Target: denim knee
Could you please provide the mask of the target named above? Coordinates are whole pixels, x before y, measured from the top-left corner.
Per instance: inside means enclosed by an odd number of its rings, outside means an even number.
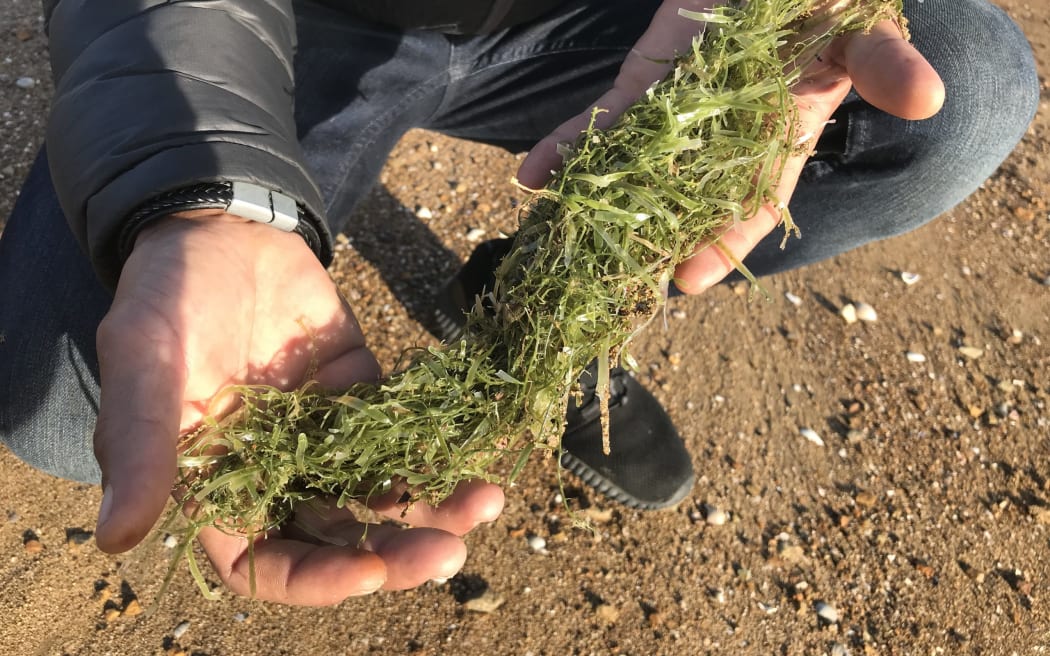
[[[909,5],[916,7],[912,23],[921,35],[916,44],[941,76],[945,84],[946,98],[942,111],[930,120],[917,122],[905,130],[904,139],[914,138],[917,146],[912,155],[911,169],[926,168],[925,179],[930,183],[923,192],[932,198],[928,209],[913,216],[903,215],[901,225],[887,224],[888,236],[912,229],[956,205],[980,186],[1000,165],[1023,137],[1038,108],[1040,87],[1032,49],[1018,26],[999,8],[984,0],[913,0]]]
[[[101,476],[93,455],[92,438],[97,412],[99,391],[97,360],[94,349],[94,332],[111,299],[96,280],[85,255],[76,244],[60,210],[50,180],[45,154],[41,152],[30,172],[0,240],[0,430],[0,441],[21,459],[37,469],[67,479],[95,483]]]

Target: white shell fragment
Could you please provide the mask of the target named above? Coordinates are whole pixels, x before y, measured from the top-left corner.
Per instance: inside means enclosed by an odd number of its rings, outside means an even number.
[[[841,308],[839,312],[840,316],[845,320],[847,324],[854,324],[858,319],[856,308],[852,303],[848,303]]]
[[[36,85],[36,81],[33,77],[19,77],[15,83],[18,88],[23,89],[33,89]]]
[[[976,347],[968,346],[961,346],[958,350],[960,354],[969,359],[977,359],[981,357],[985,352],[981,349]]]
[[[814,608],[819,618],[830,624],[838,624],[840,617],[838,610],[832,605],[822,601],[817,601]]]
[[[900,276],[901,280],[907,285],[912,285],[918,282],[922,278],[919,274],[911,272],[905,271],[901,271]]]
[[[792,305],[796,306],[800,306],[802,303],[802,299],[798,296],[790,292],[785,292],[785,297]]]
[[[540,553],[546,552],[546,541],[543,537],[536,535],[528,536],[527,542],[530,549],[535,552]]]
[[[905,355],[908,361],[915,363],[922,363],[926,361],[926,356],[921,353],[909,351]]]
[[[466,239],[470,242],[475,243],[481,241],[485,237],[486,233],[485,229],[477,228],[473,228],[467,232]]]
[[[707,524],[714,526],[720,526],[726,524],[728,520],[728,513],[722,509],[716,506],[705,503],[704,508],[705,520]]]
[[[801,428],[800,433],[805,439],[821,447],[825,446],[825,443],[818,433],[814,430],[810,428]]]
[[[875,322],[878,318],[875,309],[870,305],[864,302],[856,302],[856,315],[859,320],[866,322]]]
[[[187,631],[190,627],[190,622],[184,621],[175,626],[172,632],[172,637],[176,640],[180,639]]]
[[[421,206],[416,209],[415,215],[417,218],[425,220],[432,219],[434,215],[431,209],[425,206]]]

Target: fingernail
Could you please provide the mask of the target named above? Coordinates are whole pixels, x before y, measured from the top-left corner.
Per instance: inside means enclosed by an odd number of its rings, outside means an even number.
[[[99,512],[98,527],[105,525],[108,521],[112,510],[113,495],[111,486],[108,483],[104,488],[103,497],[100,506]]]

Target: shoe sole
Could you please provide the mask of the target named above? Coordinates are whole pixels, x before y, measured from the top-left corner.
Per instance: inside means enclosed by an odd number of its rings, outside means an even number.
[[[695,482],[695,475],[691,475],[668,499],[661,501],[644,501],[630,494],[602,475],[577,457],[566,451],[562,451],[560,462],[561,466],[572,473],[588,486],[610,499],[633,509],[646,511],[672,508],[678,504],[691,492]]]

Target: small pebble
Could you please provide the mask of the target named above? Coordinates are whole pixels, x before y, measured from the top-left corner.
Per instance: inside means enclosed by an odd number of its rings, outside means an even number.
[[[981,357],[984,353],[982,349],[970,346],[961,346],[958,350],[960,354],[969,359],[977,359]]]
[[[416,209],[415,216],[420,219],[427,220],[432,219],[434,215],[431,209],[425,206],[421,206]]]
[[[785,292],[785,298],[792,304],[799,307],[802,303],[802,299],[798,296],[790,292]]]
[[[866,508],[872,508],[877,502],[877,497],[872,493],[868,491],[860,491],[855,498],[855,502],[860,506]]]
[[[687,313],[683,310],[679,309],[675,309],[670,312],[672,318],[679,320],[687,318]]]
[[[19,521],[20,515],[16,512],[10,509],[7,513],[7,518],[8,522],[14,523]]]
[[[818,446],[826,446],[823,440],[817,432],[810,428],[800,428],[800,433],[805,439]]]
[[[847,647],[841,643],[835,642],[832,646],[830,652],[830,656],[850,656],[850,653]]]
[[[602,622],[606,624],[612,624],[616,623],[620,616],[620,610],[615,606],[607,603],[603,603],[595,606],[595,613]]]
[[[233,620],[239,623],[245,622],[248,618],[248,614],[244,612],[238,612],[233,615]]]
[[[26,553],[33,555],[41,553],[43,550],[43,545],[39,540],[35,539],[30,539],[25,541],[23,546]]]
[[[840,316],[845,320],[847,324],[854,324],[858,319],[856,307],[852,304],[848,303],[841,308],[839,312]]]
[[[469,242],[476,243],[480,241],[485,237],[486,233],[485,229],[477,228],[473,228],[466,233],[466,238]]]
[[[18,88],[25,89],[33,89],[36,85],[36,80],[31,77],[21,77],[16,80],[15,84]]]
[[[467,600],[464,604],[465,608],[470,611],[488,614],[496,611],[505,603],[505,599],[491,590],[487,589],[478,597]]]
[[[866,322],[875,322],[878,318],[875,309],[869,304],[862,302],[858,302],[856,305],[856,315],[859,320]]]
[[[1024,335],[1023,332],[1017,329],[1013,329],[1011,335],[1007,338],[1007,342],[1013,345],[1017,345],[1022,343]]]
[[[171,534],[167,534],[164,538],[162,543],[164,547],[169,549],[173,549],[178,546],[179,542],[178,538]]]
[[[818,601],[814,607],[819,618],[830,624],[837,624],[840,618],[838,610],[832,605],[822,601]]]
[[[534,551],[534,552],[541,553],[546,551],[547,542],[543,537],[536,535],[532,535],[527,538],[528,547]]]
[[[900,276],[901,280],[907,285],[912,285],[916,283],[921,279],[920,275],[915,273],[906,271],[901,271]]]
[[[926,361],[926,356],[921,353],[909,351],[905,354],[908,361],[915,363],[922,363]]]
[[[188,630],[190,626],[190,622],[184,621],[175,626],[172,632],[172,637],[176,640],[180,639]]]

